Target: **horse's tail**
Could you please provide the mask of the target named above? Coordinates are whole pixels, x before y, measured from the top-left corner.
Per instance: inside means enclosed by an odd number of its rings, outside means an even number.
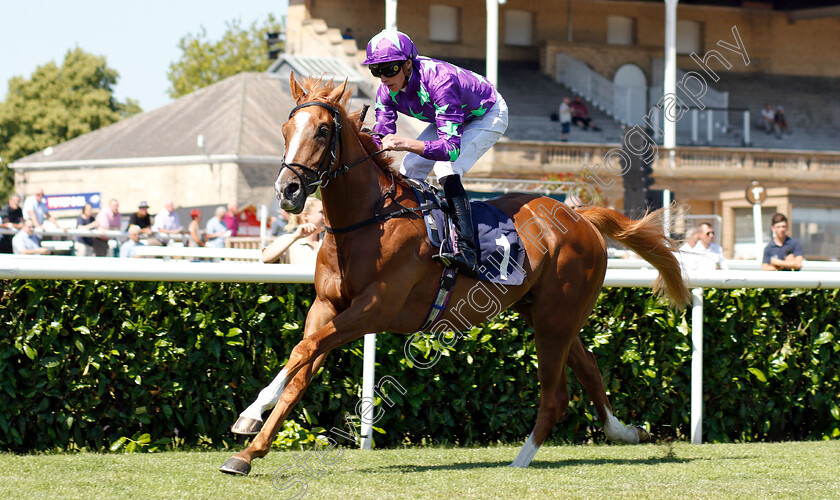
[[[674,254],[677,250],[675,242],[663,233],[662,221],[665,208],[648,213],[641,220],[633,220],[614,210],[600,207],[593,207],[579,212],[602,233],[630,248],[658,270],[659,274],[653,285],[656,293],[663,296],[675,307],[681,307],[691,303],[691,294],[683,279],[680,265]]]

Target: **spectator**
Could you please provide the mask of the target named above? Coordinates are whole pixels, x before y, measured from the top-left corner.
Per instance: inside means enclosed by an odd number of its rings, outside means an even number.
[[[74,248],[76,256],[91,257],[95,255],[94,248],[94,238],[89,236],[74,236]],[[96,228],[98,224],[93,215],[93,209],[91,204],[86,203],[83,208],[82,212],[76,222],[76,229],[90,230]]]
[[[342,38],[346,40],[353,40],[354,38],[353,32],[351,28],[347,27],[342,34]]]
[[[231,236],[237,236],[239,227],[239,217],[240,213],[237,202],[232,202],[228,204],[228,209],[224,216],[224,222],[227,229],[231,231]]]
[[[220,206],[216,208],[214,217],[210,218],[205,229],[205,233],[207,240],[206,246],[213,248],[225,248],[225,240],[230,234],[224,222],[225,212],[226,212],[225,208]]]
[[[128,231],[129,239],[122,243],[119,250],[119,258],[137,258],[136,251],[137,247],[144,245],[139,240],[141,231],[138,225],[130,225]]]
[[[129,221],[129,226],[134,225],[138,226],[140,228],[141,234],[152,235],[151,225],[152,226],[151,216],[148,212],[149,204],[145,201],[141,201],[138,206],[138,211],[131,215]]]
[[[96,216],[96,221],[103,234],[105,230],[120,230],[122,225],[121,215],[119,211],[119,202],[115,199],[110,199],[108,208],[103,210]],[[104,235],[94,238],[93,242],[94,256],[101,257],[107,256],[109,248],[109,238]]]
[[[801,243],[797,240],[787,236],[788,224],[786,216],[780,213],[775,213],[771,220],[771,224],[772,238],[770,242],[765,248],[762,263],[762,270],[771,271],[776,271],[791,270],[796,271],[800,270],[804,259],[804,255]]]
[[[23,224],[23,228],[12,238],[13,253],[20,255],[46,255],[50,253],[49,249],[41,247],[39,241],[34,235],[34,220],[26,220]]]
[[[154,224],[153,224],[151,229],[153,233],[158,233],[165,236],[182,233],[183,229],[179,217],[174,208],[174,202],[171,200],[164,204],[164,209],[156,215]]]
[[[571,115],[571,122],[579,126],[584,130],[602,131],[596,126],[595,126],[591,118],[590,119],[588,108],[583,102],[581,97],[577,96],[570,107]]]
[[[679,249],[677,257],[680,262],[683,269],[687,272],[695,272],[706,271],[715,269],[715,264],[714,260],[708,258],[703,254],[693,248],[698,244],[700,237],[701,227],[691,227],[686,232],[684,243]]]
[[[781,139],[781,134],[786,133],[790,134],[792,133],[789,126],[785,116],[784,111],[782,106],[778,106],[774,118],[777,136],[778,139]]]
[[[698,243],[693,248],[694,252],[712,261],[716,268],[724,269],[728,269],[725,263],[722,248],[717,244],[713,242],[715,233],[712,227],[709,223],[702,223],[699,227]]]
[[[278,213],[277,217],[274,218],[270,227],[270,234],[273,236],[278,237],[289,232],[285,229],[288,225],[290,215],[285,210],[281,209]]]
[[[700,227],[691,227],[686,231],[683,245],[678,249],[681,251],[691,251],[697,243],[699,239],[700,233]]]
[[[187,242],[187,247],[204,247],[205,245],[201,233],[200,223],[202,216],[201,211],[197,209],[194,209],[190,211],[191,221],[188,227],[189,238]]]
[[[291,216],[291,220],[287,230],[293,230],[293,232],[280,237],[262,251],[262,262],[267,263],[282,263],[301,264],[315,266],[317,255],[321,244],[320,237],[325,229],[323,205],[320,199],[309,197],[301,214]]]
[[[46,201],[43,188],[37,188],[35,194],[26,199],[23,206],[23,216],[25,220],[32,220],[36,229],[45,230],[43,224],[45,219],[49,221],[57,228],[60,227],[54,217],[49,213]],[[36,238],[40,240],[37,236]]]
[[[771,134],[776,128],[776,115],[772,108],[770,104],[766,104],[764,108],[761,112],[762,121],[763,127],[767,134]]]
[[[570,105],[571,100],[567,97],[564,97],[559,109],[559,120],[561,124],[561,142],[568,142],[568,135],[570,131],[572,117]]]
[[[0,226],[9,229],[23,229],[23,211],[20,205],[21,197],[14,193],[9,199],[8,204],[0,210]],[[5,253],[9,254],[13,253],[13,244],[12,246],[13,235],[2,235],[0,238],[0,253]]]

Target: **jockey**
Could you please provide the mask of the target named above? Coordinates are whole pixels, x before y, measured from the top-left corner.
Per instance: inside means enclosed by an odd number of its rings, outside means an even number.
[[[380,77],[381,83],[376,96],[374,138],[383,148],[396,151],[407,151],[399,170],[406,177],[423,181],[433,169],[443,189],[455,227],[457,252],[441,254],[440,259],[444,264],[454,266],[467,276],[478,276],[476,249],[470,204],[460,178],[501,138],[507,128],[508,110],[504,99],[486,78],[452,64],[418,55],[417,48],[408,36],[399,31],[384,30],[370,40],[363,65],[367,65],[374,77]],[[397,112],[431,123],[415,140],[395,135]]]

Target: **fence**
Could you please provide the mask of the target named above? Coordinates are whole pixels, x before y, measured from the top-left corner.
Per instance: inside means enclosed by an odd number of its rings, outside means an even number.
[[[0,279],[41,279],[174,281],[313,283],[314,269],[308,266],[284,264],[276,265],[245,265],[233,263],[197,263],[186,261],[166,261],[137,259],[123,259],[9,256],[0,258]],[[703,294],[702,288],[777,288],[840,289],[840,273],[825,273],[830,268],[834,271],[840,270],[840,264],[809,262],[802,272],[726,271],[718,270],[688,277],[688,285],[693,288],[691,331],[692,342],[691,395],[691,442],[702,443]],[[607,269],[605,286],[620,287],[649,287],[658,274],[654,269],[618,269],[616,260],[611,260],[612,267]],[[375,333],[365,336],[365,352],[363,384],[363,397],[372,397],[374,380]],[[368,449],[371,445],[372,427],[363,421],[362,446]],[[637,263],[641,261],[620,261]]]

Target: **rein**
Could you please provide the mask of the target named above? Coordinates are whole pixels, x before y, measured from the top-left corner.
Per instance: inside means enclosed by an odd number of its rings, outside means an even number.
[[[395,218],[411,214],[419,215],[424,210],[435,208],[435,204],[429,203],[413,208],[402,205],[395,197],[395,187],[396,183],[393,173],[391,173],[392,182],[390,187],[380,199],[373,217],[364,220],[353,225],[340,228],[335,228],[324,225],[326,232],[332,234],[339,234],[351,232],[374,223],[386,221]],[[401,209],[383,215],[378,212],[383,208],[386,199],[390,199],[395,204]]]
[[[299,163],[287,163],[284,156],[281,166],[281,170],[288,167],[298,178],[302,185],[312,189],[307,196],[318,186],[325,187],[333,180],[347,173],[351,168],[387,151],[386,149],[379,150],[365,157],[348,164],[343,165],[333,170],[338,157],[338,152],[341,148],[341,135],[340,112],[335,106],[319,101],[310,101],[299,105],[292,109],[289,116],[290,120],[299,109],[311,106],[319,106],[329,111],[333,118],[333,128],[330,139],[329,154],[324,156],[317,170]],[[331,234],[351,232],[377,222],[383,222],[393,218],[419,212],[432,207],[431,203],[416,208],[406,207],[397,201],[395,195],[395,178],[391,172],[391,185],[386,192],[380,199],[373,217],[367,219],[353,225],[340,228],[325,227],[326,232]],[[386,199],[392,200],[401,209],[383,215],[378,211],[383,208]],[[290,167],[296,167],[313,175],[317,180],[310,183],[304,180],[302,173]]]

